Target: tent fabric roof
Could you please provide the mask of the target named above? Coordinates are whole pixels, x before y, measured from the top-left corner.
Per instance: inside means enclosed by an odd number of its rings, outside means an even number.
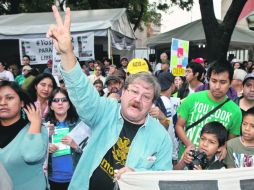
[[[71,11],[71,21],[72,23],[71,28],[71,32],[74,33],[88,31],[103,30],[110,29],[130,38],[135,39],[135,36],[127,17],[126,13],[126,9],[122,8],[117,9],[111,9],[89,10],[75,11]],[[47,12],[43,13],[26,13],[11,15],[4,15],[0,16],[0,39],[15,38],[15,37],[19,38],[26,35],[36,35],[43,34],[44,36],[48,29],[50,24],[54,24],[55,20],[52,12]],[[62,17],[64,14],[62,12]]]
[[[157,47],[163,45],[170,44],[173,37],[174,38],[190,41],[196,43],[205,43],[206,41],[205,35],[202,23],[202,19],[195,21],[167,32],[163,33],[149,39],[148,38],[147,45],[149,47]],[[254,45],[254,32],[240,28],[241,27],[235,27],[234,31],[231,38],[230,48],[233,49],[242,49],[247,48]]]

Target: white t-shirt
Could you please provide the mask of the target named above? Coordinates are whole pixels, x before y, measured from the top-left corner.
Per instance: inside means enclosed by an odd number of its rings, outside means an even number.
[[[165,107],[166,111],[166,115],[167,117],[170,121],[169,127],[168,128],[168,132],[172,140],[173,144],[173,154],[172,156],[173,160],[177,160],[178,158],[178,150],[179,144],[177,139],[175,135],[175,130],[173,121],[173,117],[177,114],[177,109],[180,104],[180,98],[175,97],[171,97],[169,98],[165,96],[161,96],[161,99]]]
[[[161,70],[161,63],[157,63],[154,69],[154,75],[157,71]]]
[[[9,71],[5,70],[1,72],[0,73],[0,80],[14,81],[14,77],[12,73]]]

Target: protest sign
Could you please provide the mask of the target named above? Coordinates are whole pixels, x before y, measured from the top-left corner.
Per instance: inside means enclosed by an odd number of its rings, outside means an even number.
[[[54,157],[70,154],[71,153],[70,146],[66,145],[61,142],[61,139],[69,133],[69,128],[64,128],[56,129],[55,127],[55,132],[52,136],[52,144],[55,144],[58,148],[58,150],[51,155]]]
[[[88,139],[91,135],[91,129],[87,126],[83,123],[85,122],[79,122],[79,124],[75,126],[69,134],[67,134],[68,136],[72,138],[77,145],[81,145],[79,144],[85,140],[88,136]]]
[[[184,72],[186,67],[188,63],[189,46],[189,42],[187,41],[172,38],[171,49],[171,55],[170,66],[170,70],[174,76],[184,76]]]
[[[89,33],[84,33],[76,35],[72,35],[72,43],[74,48],[74,52],[75,56],[79,58],[79,61],[85,61],[90,60],[95,58],[94,51],[94,33],[92,32],[87,32]],[[61,62],[60,57],[55,48],[53,48],[53,59],[52,74],[56,76],[59,76],[60,74],[60,70],[59,72],[58,66]]]
[[[58,72],[57,66],[60,62],[60,58],[57,54],[56,50],[53,49],[53,44],[52,40],[48,38],[44,38],[28,39],[24,38],[26,39],[19,39],[20,59],[22,64],[22,59],[24,55],[29,55],[31,59],[30,62],[31,65],[40,64],[46,64],[49,59],[53,59],[53,75],[59,75],[59,70]],[[95,58],[94,51],[94,32],[86,32],[88,33],[84,33],[72,35],[72,39],[74,50],[75,55],[79,58],[80,61],[84,61],[88,60],[93,59]]]
[[[60,76],[61,74],[60,75],[60,71],[58,67],[58,66],[61,62],[60,55],[53,46],[53,60],[52,71],[52,75],[56,76]]]
[[[94,32],[86,32],[88,33],[84,33],[76,35],[72,35],[73,40],[74,54],[78,57],[80,61],[85,61],[90,60],[95,58],[94,55]]]
[[[30,63],[31,65],[40,64],[46,64],[49,59],[52,59],[53,46],[51,45],[53,44],[51,39],[45,38],[38,38],[34,39],[21,39],[19,40],[20,58],[22,64],[22,59],[24,55],[29,55],[31,60],[30,59]]]

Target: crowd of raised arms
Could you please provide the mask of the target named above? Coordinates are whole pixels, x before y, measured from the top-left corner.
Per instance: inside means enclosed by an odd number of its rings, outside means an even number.
[[[24,55],[21,64],[10,64],[0,60],[0,189],[29,190],[110,190],[117,189],[117,180],[126,172],[184,170],[207,170],[228,168],[254,167],[254,65],[251,60],[241,62],[235,59],[229,60],[216,60],[211,63],[200,57],[189,60],[184,76],[173,76],[170,69],[170,62],[168,52],[161,53],[159,63],[150,63],[147,59],[122,57],[118,63],[112,63],[112,59],[92,60],[84,62],[79,62],[73,51],[70,32],[71,22],[71,13],[68,7],[63,18],[54,5],[52,9],[56,21],[55,25],[51,25],[46,35],[53,40],[55,48],[60,55],[61,63],[58,67],[61,75],[57,76],[52,75],[52,60],[48,60],[46,69],[41,71],[31,64],[29,55]]]

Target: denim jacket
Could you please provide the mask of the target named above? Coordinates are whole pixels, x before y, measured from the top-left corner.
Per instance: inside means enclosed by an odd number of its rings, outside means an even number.
[[[88,143],[85,148],[74,173],[68,190],[85,190],[89,189],[89,181],[91,176],[100,163],[106,153],[117,141],[123,126],[124,121],[120,113],[121,106],[116,100],[103,97],[99,97],[99,94],[89,81],[81,69],[79,64],[77,63],[71,71],[66,72],[60,67],[61,72],[71,100],[75,106],[79,115],[80,119],[84,121],[92,130],[92,135],[90,138]],[[172,170],[172,142],[165,128],[155,119],[148,115],[144,125],[140,127],[131,144],[126,161],[126,166],[138,171],[147,171],[149,170],[153,171]]]

